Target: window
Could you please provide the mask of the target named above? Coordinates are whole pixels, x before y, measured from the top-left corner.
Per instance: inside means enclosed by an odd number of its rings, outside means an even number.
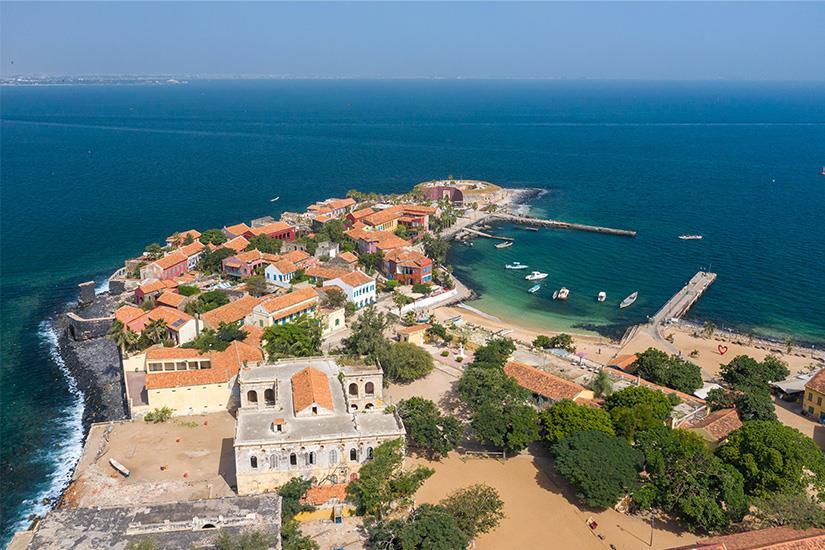
[[[813,396],[812,392],[808,392],[808,401],[812,401],[813,397]]]
[[[349,395],[354,396],[358,396],[358,387],[356,383],[350,383],[348,387],[348,391]]]
[[[367,459],[370,460],[373,458],[373,449],[372,447],[368,447],[367,450]]]
[[[293,466],[297,466],[297,456],[295,453],[291,453],[289,459],[290,465]]]
[[[817,400],[817,405],[820,406],[822,405],[822,397],[818,397]]]
[[[372,382],[367,382],[365,385],[365,394],[370,395],[374,394],[374,383]]]
[[[335,320],[335,325],[336,327],[340,325],[340,320],[341,319],[337,318]]]
[[[318,413],[318,407],[316,406],[312,406],[312,414],[317,415]]]
[[[365,410],[372,410],[374,407],[375,406],[371,403],[367,403],[365,406]]]
[[[252,456],[251,458],[250,456],[250,464],[253,469],[257,469],[258,465],[257,457],[256,456]]]
[[[306,456],[306,464],[309,465],[314,465],[316,462],[316,455],[314,451],[310,451]]]
[[[247,394],[247,400],[251,403],[256,403],[258,402],[258,398],[257,393],[255,390],[249,390]]]
[[[813,407],[809,406],[808,408],[808,412],[812,414],[814,411]]]
[[[275,396],[274,389],[269,388],[265,390],[264,395],[265,401],[267,405],[275,405]]]
[[[355,448],[351,448],[350,451],[349,455],[350,461],[357,461],[358,457],[357,455],[357,451]]]
[[[270,467],[273,469],[278,469],[279,465],[279,460],[277,455],[273,453],[270,457]]]
[[[329,461],[330,465],[334,465],[338,463],[338,459],[337,450],[333,449],[329,451]]]

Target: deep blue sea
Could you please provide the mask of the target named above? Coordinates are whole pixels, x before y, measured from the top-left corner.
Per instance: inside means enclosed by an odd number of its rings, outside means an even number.
[[[48,318],[75,296],[76,283],[92,278],[101,281],[127,257],[178,229],[216,227],[294,208],[353,189],[402,192],[417,182],[450,175],[550,190],[533,205],[534,212],[555,218],[638,230],[637,239],[547,230],[531,233],[503,226],[518,239],[514,247],[501,252],[482,240],[473,248],[458,247],[452,256],[458,272],[483,293],[479,303],[507,317],[521,316],[533,323],[593,330],[615,329],[644,319],[700,267],[711,267],[720,277],[691,314],[724,325],[813,342],[825,342],[825,177],[818,175],[825,162],[825,83],[488,82],[478,81],[202,81],[179,86],[57,86],[0,89],[0,267],[2,271],[1,472],[3,542],[31,512],[42,512],[41,498],[58,495],[80,451],[80,400],[56,357]],[[547,288],[567,286],[573,293],[568,304],[553,303],[547,294],[527,295],[523,281],[500,268],[514,258],[551,273]],[[614,302],[633,290],[641,291],[637,305],[620,313],[614,305],[597,306],[592,297],[605,289]],[[704,241],[678,241],[679,233],[703,233]]]

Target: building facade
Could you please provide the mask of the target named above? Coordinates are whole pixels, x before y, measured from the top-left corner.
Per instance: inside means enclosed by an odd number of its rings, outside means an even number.
[[[816,421],[825,424],[825,369],[821,369],[806,383],[803,398],[802,407],[803,411],[806,415],[811,417]]]
[[[344,293],[348,302],[352,303],[359,309],[376,301],[376,284],[374,279],[359,271],[353,271],[344,275],[323,282],[323,287],[335,286],[341,289]]]

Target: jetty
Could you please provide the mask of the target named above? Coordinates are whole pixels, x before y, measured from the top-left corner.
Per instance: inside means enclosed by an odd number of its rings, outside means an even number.
[[[514,237],[498,236],[477,230],[467,227],[466,227],[461,230],[463,231],[483,237],[504,241],[514,241]]]
[[[629,230],[575,223],[557,220],[537,218],[504,213],[494,213],[491,217],[519,224],[537,227],[545,227],[557,229],[564,229],[591,232],[628,237],[635,237],[637,233],[635,230]]]
[[[690,309],[716,279],[717,274],[711,272],[699,271],[672,297],[657,312],[650,320],[652,324],[657,325],[670,319],[679,319]]]

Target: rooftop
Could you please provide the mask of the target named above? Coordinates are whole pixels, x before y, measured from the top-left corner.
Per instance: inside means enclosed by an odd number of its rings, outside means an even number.
[[[822,394],[825,394],[825,368],[818,370],[818,372],[805,384],[805,388],[815,391]]]
[[[521,386],[535,393],[555,401],[566,399],[574,399],[587,389],[582,386],[527,364],[511,361],[506,364],[504,368],[505,373],[512,378]]]
[[[701,430],[707,433],[714,441],[719,442],[727,438],[729,434],[739,428],[743,425],[736,410],[732,408],[730,409],[721,409],[713,412],[701,419],[690,423],[686,428]]]
[[[167,290],[162,293],[157,299],[157,304],[177,308],[185,301],[186,297],[178,293]]]
[[[311,287],[304,287],[281,296],[272,297],[261,302],[261,306],[266,312],[271,313],[277,312],[300,304],[305,301],[312,300],[318,301],[318,296],[316,291]]]
[[[245,223],[240,223],[230,226],[224,226],[224,230],[229,233],[236,236],[245,234],[252,229]]]
[[[260,303],[264,299],[247,295],[243,297],[205,313],[201,314],[201,319],[213,328],[217,328],[220,322],[229,323],[240,321],[252,312],[253,308]]]
[[[242,236],[238,236],[228,241],[222,245],[222,247],[231,249],[237,252],[240,252],[244,250],[248,247],[250,243],[246,238]]]
[[[672,550],[758,550],[762,549],[783,550],[820,550],[825,547],[825,529],[815,529],[798,530],[791,527],[776,527],[750,531],[700,540],[693,544],[671,549]]]
[[[334,407],[330,390],[329,381],[328,377],[320,371],[311,367],[306,367],[291,377],[292,392],[294,412],[296,414],[306,409],[311,405],[316,404],[332,411]]]
[[[173,251],[165,256],[153,262],[162,269],[167,269],[172,267],[182,262],[187,261],[187,257],[179,251]]]
[[[360,271],[354,270],[336,278],[338,279],[347,285],[352,287],[356,287],[370,283],[374,282],[374,279]]]

